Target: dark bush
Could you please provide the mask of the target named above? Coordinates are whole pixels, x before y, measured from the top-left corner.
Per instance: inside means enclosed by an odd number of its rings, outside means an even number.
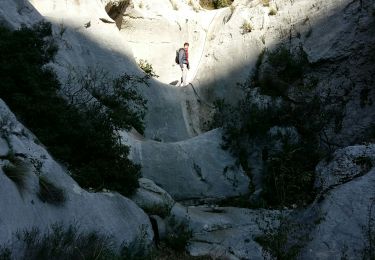
[[[186,251],[186,247],[188,243],[192,236],[192,232],[188,227],[186,223],[177,221],[173,218],[170,218],[169,223],[170,228],[171,226],[171,230],[167,235],[164,242],[165,242],[168,247],[178,252]]]
[[[307,94],[298,100],[294,100],[289,97],[289,90],[302,83],[305,73],[309,66],[306,55],[301,47],[294,53],[285,47],[280,47],[273,52],[265,52],[261,53],[251,80],[243,85],[245,96],[236,106],[229,106],[223,101],[216,103],[216,114],[214,115],[215,127],[222,126],[224,131],[223,138],[223,148],[228,149],[236,156],[244,169],[250,169],[249,156],[253,152],[251,146],[255,142],[263,148],[262,156],[263,166],[263,189],[260,200],[273,207],[297,205],[302,206],[312,201],[315,195],[313,187],[314,181],[314,170],[316,165],[322,157],[321,144],[321,139],[322,132],[329,123],[333,117],[333,112],[326,108],[325,101],[311,94]],[[295,130],[297,137],[293,139],[287,133],[275,135],[270,135],[270,131],[274,126]],[[255,87],[260,89],[261,94],[280,98],[267,101],[260,105],[254,99]]]
[[[139,129],[143,129],[142,117],[145,113],[136,109],[123,109],[127,103],[121,105],[120,109],[116,109],[120,101],[140,103],[145,101],[133,90],[126,100],[119,97],[115,100],[102,98],[103,104],[92,102],[84,103],[77,107],[58,95],[60,85],[54,72],[44,66],[52,60],[57,50],[51,37],[51,25],[47,23],[40,23],[31,28],[23,26],[20,30],[12,31],[0,26],[0,96],[23,123],[31,130],[56,158],[67,165],[73,176],[83,187],[99,190],[105,188],[116,190],[126,195],[132,193],[138,186],[138,178],[140,174],[140,167],[131,162],[128,158],[128,148],[119,142],[119,136],[116,130],[121,127],[130,128],[131,124]],[[129,79],[129,76],[118,79],[121,83]],[[129,104],[130,108],[135,107]],[[116,81],[114,86],[116,90]]]
[[[13,259],[12,255],[17,250],[17,255],[22,257],[19,259],[44,260],[54,259],[58,260],[69,259],[103,259],[116,259],[115,256],[113,242],[110,237],[102,235],[96,232],[90,232],[86,233],[79,231],[76,226],[63,227],[61,224],[53,224],[49,232],[42,234],[39,229],[35,228],[17,233],[15,242],[9,247],[4,247],[5,256],[9,256],[9,259]]]
[[[210,9],[217,9],[229,6],[233,3],[233,0],[200,0],[200,4],[203,8]]]

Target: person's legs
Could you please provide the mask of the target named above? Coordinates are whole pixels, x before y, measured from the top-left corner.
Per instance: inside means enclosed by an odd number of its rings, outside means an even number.
[[[183,64],[182,77],[182,83],[181,85],[182,87],[187,86],[187,80],[186,82],[187,76],[187,70],[188,72],[187,65],[185,64]]]

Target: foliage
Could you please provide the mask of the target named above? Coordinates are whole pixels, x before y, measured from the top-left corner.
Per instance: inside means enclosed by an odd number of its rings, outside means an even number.
[[[270,10],[268,14],[272,16],[277,14],[277,10],[274,8],[270,8]]]
[[[251,24],[249,23],[251,22],[245,21],[240,28],[242,30],[242,34],[245,34],[251,32],[252,30],[253,29]]]
[[[307,143],[302,142],[302,143],[293,144],[288,138],[283,138],[281,151],[278,151],[270,154],[265,166],[264,172],[263,189],[262,194],[264,198],[270,206],[285,205],[290,206],[294,204],[299,205],[303,205],[313,200],[315,196],[314,185],[314,169],[320,158],[318,153]],[[306,154],[308,154],[309,158],[306,158]]]
[[[261,1],[263,6],[266,7],[270,6],[269,5],[270,0],[263,0]]]
[[[25,230],[16,234],[17,244],[13,249],[8,247],[6,251],[11,254],[17,250],[17,254],[22,255],[22,259],[38,260],[57,259],[55,260],[70,259],[114,259],[114,248],[110,237],[105,236],[95,232],[83,233],[85,232],[80,232],[76,226],[71,225],[65,228],[60,224],[54,224],[47,233],[43,234],[36,228],[29,230]]]
[[[265,259],[275,259],[279,260],[290,259],[297,259],[299,255],[301,250],[304,246],[310,239],[308,232],[308,225],[298,222],[294,220],[289,216],[282,212],[280,212],[276,217],[272,217],[268,219],[264,217],[264,223],[258,223],[258,225],[263,234],[255,238],[255,241],[261,245],[263,249],[263,254]]]
[[[273,68],[277,70],[278,77],[288,83],[293,83],[294,81],[301,80],[303,76],[304,70],[308,67],[309,63],[307,58],[307,54],[306,54],[303,49],[301,45],[295,53],[294,53],[284,45],[273,51],[269,53],[268,58],[269,63],[273,66]]]
[[[10,249],[9,248],[0,246],[0,260],[11,260],[11,257],[12,253]]]
[[[316,165],[322,157],[321,142],[324,130],[334,117],[335,111],[327,107],[328,100],[324,100],[312,94],[305,94],[301,100],[295,100],[289,97],[289,90],[301,84],[307,84],[302,80],[309,65],[306,56],[301,47],[294,53],[282,46],[271,52],[267,51],[261,53],[258,59],[253,76],[250,81],[243,85],[245,96],[234,106],[229,106],[222,100],[215,102],[216,111],[212,126],[217,127],[222,126],[224,131],[222,148],[230,150],[237,158],[243,169],[251,169],[249,162],[249,156],[252,152],[251,144],[255,142],[263,148],[262,154],[263,166],[263,187],[259,202],[273,207],[288,206],[302,206],[312,201],[315,195],[314,186],[314,171]],[[254,95],[259,97],[259,92],[264,95],[268,95],[272,97],[260,103],[255,100]],[[286,131],[274,130],[276,129],[283,129]]]
[[[147,101],[137,92],[137,86],[142,85],[148,86],[148,81],[149,76],[141,77],[133,76],[125,73],[116,78],[110,77],[108,72],[102,69],[95,67],[90,67],[82,71],[71,68],[70,72],[63,89],[65,95],[69,97],[69,102],[76,106],[87,106],[87,103],[91,102],[95,99],[103,105],[103,110],[110,119],[115,129],[125,129],[129,130],[133,127],[142,134],[144,130],[144,119]]]
[[[138,66],[150,77],[159,77],[154,71],[152,65],[145,60],[141,59],[142,60],[139,60]]]
[[[133,192],[138,186],[138,178],[140,174],[140,166],[132,163],[128,158],[129,149],[120,143],[119,133],[115,130],[121,127],[129,128],[133,124],[142,129],[142,111],[137,111],[137,107],[133,105],[132,101],[142,107],[142,99],[136,94],[134,89],[130,91],[121,92],[122,83],[126,83],[130,76],[126,75],[115,81],[113,89],[120,89],[113,94],[101,97],[106,106],[96,102],[83,102],[79,104],[72,103],[59,96],[60,85],[54,72],[45,65],[52,60],[57,50],[51,38],[51,25],[47,23],[40,23],[31,28],[23,26],[20,30],[12,31],[0,26],[0,96],[24,124],[29,128],[57,159],[66,164],[72,175],[83,187],[99,190],[105,187],[127,195]],[[133,113],[123,107],[136,108]],[[116,95],[116,101],[111,99]],[[120,116],[121,112],[125,114]]]
[[[216,0],[215,3],[215,8],[217,9],[226,7],[232,4],[232,1],[230,0]]]
[[[168,233],[164,241],[168,247],[178,252],[186,251],[185,250],[188,243],[188,242],[192,236],[192,231],[188,228],[187,224],[183,222],[179,222],[173,218],[170,218],[169,223],[170,228],[171,226],[171,232]]]
[[[121,259],[138,260],[149,259],[153,259],[148,256],[152,254],[152,252],[146,242],[147,234],[147,230],[145,226],[141,226],[140,230],[140,234],[136,239],[129,243],[124,243],[122,246],[120,254],[121,255]]]
[[[203,8],[212,10],[213,9],[217,9],[226,7],[230,6],[233,2],[233,0],[200,0],[200,4]]]
[[[41,201],[56,205],[60,205],[64,203],[66,199],[65,192],[50,181],[45,177],[43,176],[39,176],[39,191],[37,195]]]
[[[372,159],[368,156],[360,156],[354,159],[353,158],[353,162],[361,167],[363,172],[368,172],[373,166]]]
[[[5,165],[2,167],[3,171],[7,177],[13,181],[17,186],[18,189],[22,190],[25,188],[26,182],[27,173],[28,169],[25,163],[21,160],[15,157],[14,158],[10,164]]]
[[[45,260],[54,259],[58,260],[69,259],[77,260],[84,259],[91,259],[104,260],[108,259],[115,260],[163,260],[167,259],[196,260],[208,260],[212,258],[208,257],[194,257],[189,255],[184,252],[178,252],[165,245],[165,243],[161,243],[160,247],[152,249],[146,247],[142,237],[130,244],[123,245],[119,253],[115,246],[115,242],[112,237],[101,234],[95,231],[87,232],[80,231],[78,225],[70,225],[65,227],[61,224],[57,223],[52,225],[48,232],[43,234],[39,229],[35,228],[28,230],[20,231],[16,233],[14,242],[12,244],[0,246],[0,260],[7,260],[13,259],[17,255],[20,259],[41,260]]]

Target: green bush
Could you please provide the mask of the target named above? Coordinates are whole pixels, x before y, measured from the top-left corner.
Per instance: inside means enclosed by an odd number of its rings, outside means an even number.
[[[268,159],[265,164],[262,195],[269,205],[274,206],[283,205],[292,206],[293,204],[301,206],[312,201],[315,196],[314,184],[315,178],[314,169],[320,158],[318,153],[304,142],[295,144],[291,143],[287,138],[283,138],[281,150],[270,154]]]
[[[270,10],[268,14],[272,16],[277,14],[277,10],[274,8],[270,8]]]
[[[229,0],[216,0],[215,2],[215,6],[218,10],[218,8],[223,8],[228,6],[232,4],[233,1]]]
[[[263,0],[261,1],[263,6],[266,7],[270,6],[269,5],[270,0]]]
[[[152,65],[145,60],[141,59],[138,64],[139,66],[148,76],[153,77],[159,77],[154,71]]]
[[[308,67],[309,63],[307,58],[307,54],[303,50],[302,46],[293,54],[286,46],[282,45],[282,46],[278,48],[274,51],[268,54],[268,61],[277,72],[278,77],[288,83],[292,83],[298,80],[302,80],[305,69]]]
[[[51,25],[47,23],[40,23],[31,28],[23,26],[20,30],[12,31],[0,26],[0,80],[1,84],[0,96],[24,124],[29,128],[57,159],[66,164],[72,175],[82,187],[98,190],[106,188],[118,191],[126,195],[131,194],[138,186],[138,178],[140,174],[140,166],[133,163],[128,159],[129,148],[120,143],[119,133],[115,130],[121,127],[130,128],[133,124],[142,131],[143,127],[142,118],[144,111],[133,110],[133,105],[140,101],[141,107],[143,101],[133,88],[129,91],[117,92],[116,87],[121,88],[132,77],[128,75],[120,77],[113,87],[116,91],[113,95],[100,96],[100,100],[106,105],[95,102],[87,102],[79,105],[70,103],[65,99],[59,96],[60,85],[53,71],[44,66],[52,60],[57,50],[51,37]],[[115,95],[117,95],[116,100],[111,100]]]
[[[245,21],[240,28],[242,30],[242,34],[245,34],[251,32],[252,30],[253,29],[251,24],[250,23],[250,22]]]
[[[168,233],[164,241],[168,247],[178,252],[186,251],[186,247],[188,243],[192,236],[192,231],[188,228],[187,224],[183,222],[179,222],[173,218],[170,218],[169,223],[168,223],[171,228],[171,232]]]
[[[233,2],[233,0],[200,0],[200,4],[203,8],[208,9],[217,9],[226,7],[230,6]]]
[[[315,167],[323,155],[321,148],[322,131],[329,125],[334,117],[336,111],[325,108],[328,102],[310,94],[299,100],[294,100],[289,97],[289,90],[302,83],[306,71],[309,66],[306,55],[301,47],[294,53],[282,46],[271,52],[262,52],[257,62],[253,76],[250,81],[243,85],[245,96],[234,106],[226,105],[224,101],[215,103],[216,111],[214,117],[215,127],[222,126],[224,131],[222,147],[231,151],[237,158],[244,169],[250,169],[249,156],[253,153],[252,148],[255,142],[263,147],[262,157],[263,165],[263,188],[259,201],[271,207],[290,206],[302,206],[312,201],[315,195],[314,186],[314,173]],[[278,99],[267,99],[261,106],[253,100],[256,86],[261,94],[273,97],[278,97]],[[270,134],[270,130],[275,126],[285,129],[294,129],[297,137],[288,136],[288,132],[276,134]]]

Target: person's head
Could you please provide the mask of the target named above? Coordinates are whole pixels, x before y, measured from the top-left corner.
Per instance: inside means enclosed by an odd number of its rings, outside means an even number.
[[[189,43],[185,42],[184,45],[184,49],[187,50],[189,46]]]

